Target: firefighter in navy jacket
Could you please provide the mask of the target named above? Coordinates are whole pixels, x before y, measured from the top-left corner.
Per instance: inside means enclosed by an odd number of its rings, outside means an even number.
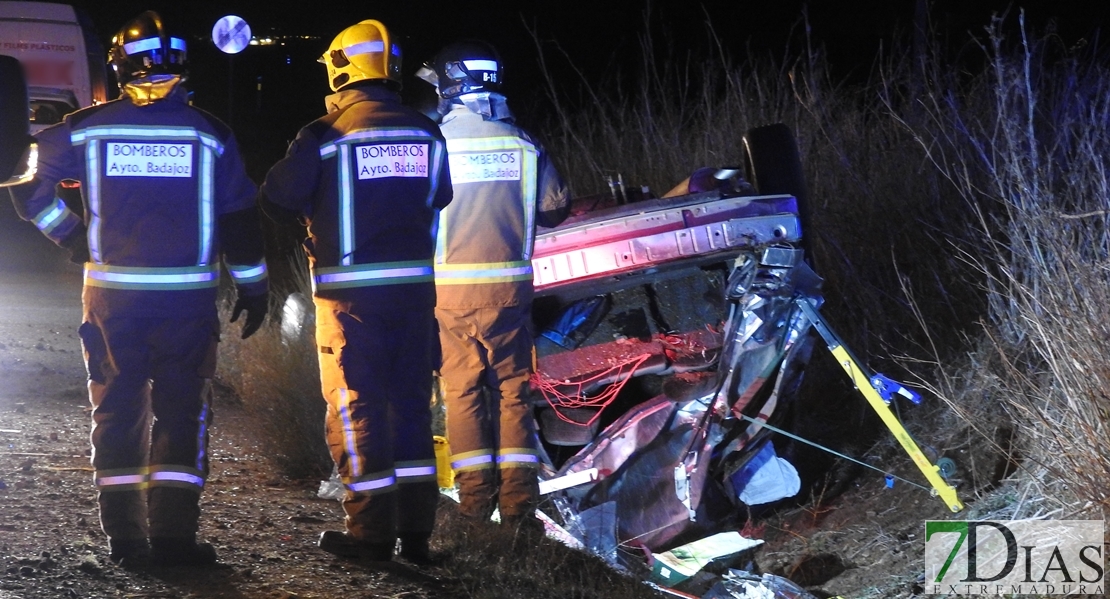
[[[262,209],[280,222],[298,217],[308,224],[307,248],[313,281],[322,392],[327,403],[326,430],[331,454],[347,491],[343,503],[346,516],[345,531],[325,531],[318,540],[321,548],[334,554],[377,561],[391,560],[398,537],[403,559],[426,564],[438,495],[429,402],[435,353],[433,257],[437,212],[450,202],[452,193],[444,139],[433,121],[401,103],[399,93],[401,51],[380,21],[365,20],[339,33],[323,57],[333,94],[326,98],[328,114],[301,129],[284,158],[271,168],[261,188]]]
[[[440,127],[447,140],[455,199],[441,216],[436,253],[437,316],[442,350],[441,377],[447,409],[447,434],[459,492],[461,513],[476,520],[487,520],[497,508],[503,523],[517,530],[523,526],[537,530],[539,522],[532,517],[538,500],[538,471],[541,461],[530,397],[530,377],[533,371],[533,341],[531,319],[533,292],[532,250],[537,226],[553,227],[567,218],[570,194],[546,152],[528,133],[515,126],[501,89],[503,68],[497,52],[485,42],[467,41],[446,45],[418,75],[437,87],[443,117]]]
[[[116,561],[152,559],[162,565],[205,565],[217,562],[213,546],[197,542],[200,496],[208,471],[208,427],[210,420],[210,379],[214,375],[219,326],[216,305],[222,260],[239,290],[232,322],[245,310],[244,339],[260,327],[267,311],[267,276],[254,185],[248,178],[231,130],[211,115],[189,105],[184,84],[187,66],[185,40],[168,34],[158,14],[148,11],[130,21],[113,39],[109,58],[123,93],[120,99],[79,111],[37,135],[41,159],[35,180],[12,191],[17,213],[70,252],[72,261],[84,263],[83,322],[79,330],[88,370],[93,424],[91,439],[101,524],[109,539],[110,557]],[[55,195],[55,185],[66,179],[79,180],[83,195],[84,218],[70,211]]]

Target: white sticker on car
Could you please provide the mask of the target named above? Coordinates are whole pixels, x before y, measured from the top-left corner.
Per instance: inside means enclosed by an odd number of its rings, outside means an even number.
[[[449,165],[453,184],[495,181],[519,181],[521,177],[521,153],[518,149],[514,151],[503,151],[468,153],[455,153],[449,155]]]
[[[187,178],[193,176],[193,149],[191,144],[169,143],[134,143],[108,142],[106,146],[105,167],[105,175],[110,177],[117,176],[144,177],[182,177]]]
[[[354,147],[356,160],[357,176],[359,180],[393,177],[428,177],[428,144],[417,144],[399,143],[397,144],[381,144],[358,146]]]

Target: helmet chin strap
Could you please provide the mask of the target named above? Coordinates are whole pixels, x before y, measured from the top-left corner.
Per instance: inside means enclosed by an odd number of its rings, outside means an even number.
[[[514,117],[508,106],[506,98],[501,94],[489,92],[467,93],[452,99],[440,99],[438,107],[439,114],[446,114],[456,106],[462,105],[472,112],[483,115],[489,120],[504,121],[511,121]]]
[[[136,106],[144,106],[163,99],[171,95],[178,86],[184,79],[179,75],[157,75],[134,80],[125,84],[120,88]]]

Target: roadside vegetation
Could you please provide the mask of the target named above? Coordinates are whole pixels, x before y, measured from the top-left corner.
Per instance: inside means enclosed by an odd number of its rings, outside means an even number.
[[[579,97],[557,95],[569,82],[550,85],[555,112],[541,135],[578,195],[606,192],[606,181],[619,174],[626,184],[663,193],[701,166],[742,166],[744,131],[776,122],[786,123],[796,135],[806,173],[814,229],[809,233],[816,271],[825,279],[823,312],[854,352],[875,369],[926,391],[923,406],[901,408],[908,427],[935,459],[944,455],[957,461],[954,479],[968,510],[953,517],[1103,519],[1110,510],[1110,281],[1110,65],[1094,41],[1077,48],[1027,27],[1018,11],[989,22],[982,36],[957,47],[920,45],[902,52],[897,44],[865,74],[841,81],[831,75],[820,48],[805,43],[774,56],[675,56],[642,36],[643,61],[632,78],[616,75],[610,85],[583,86]],[[271,455],[292,479],[326,479],[331,467],[323,448],[322,411],[310,322],[291,337],[276,323],[244,342],[225,336],[220,378],[234,389],[272,441]],[[509,574],[547,582],[527,590],[534,597],[589,596],[572,565],[551,575],[551,559],[523,561],[536,570]],[[508,569],[489,567],[524,549],[491,542],[452,562],[461,572],[483,569],[495,578]],[[912,472],[908,460],[888,435],[879,434],[877,444],[861,451],[862,458]],[[467,580],[473,597],[515,596],[521,580]],[[294,291],[310,296],[304,273],[278,285],[276,299]],[[636,596],[642,590],[632,585],[625,594],[605,592],[610,597]],[[473,563],[477,550],[488,563]]]

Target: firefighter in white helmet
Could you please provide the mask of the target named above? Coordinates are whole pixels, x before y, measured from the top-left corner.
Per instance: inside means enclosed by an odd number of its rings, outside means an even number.
[[[517,531],[523,526],[535,530],[539,522],[533,517],[538,498],[539,445],[529,395],[534,350],[531,317],[533,292],[532,251],[537,226],[553,227],[565,219],[569,211],[569,192],[542,145],[515,124],[501,90],[504,68],[496,49],[482,41],[462,41],[445,46],[417,75],[436,86],[439,97],[440,127],[447,141],[455,198],[441,216],[435,255],[436,313],[443,356],[440,372],[447,412],[447,435],[459,489],[461,513],[476,520],[487,520],[497,507],[503,523]]]
[[[345,531],[324,531],[319,540],[320,548],[337,555],[375,561],[391,561],[398,538],[401,557],[421,565],[432,561],[428,546],[433,527],[438,493],[429,401],[434,363],[438,354],[434,316],[435,292],[432,261],[437,214],[453,197],[444,140],[435,123],[400,101],[401,50],[382,23],[367,19],[339,32],[322,58],[333,94],[326,97],[328,114],[302,128],[284,156],[268,173],[260,191],[263,210],[277,221],[300,220],[308,225],[307,251],[313,279],[317,338],[323,395],[327,402],[326,433],[329,449],[347,491],[342,503],[346,514]]]
[[[189,105],[187,97],[187,49],[184,37],[170,33],[158,14],[149,10],[128,22],[113,38],[109,60],[122,92],[120,99],[79,111],[38,134],[39,168],[33,183],[12,190],[17,210],[84,265],[83,322],[79,330],[88,372],[93,425],[91,438],[101,526],[109,538],[110,558],[125,565],[153,560],[158,565],[205,566],[218,561],[212,545],[197,542],[200,495],[207,477],[211,387],[220,330],[216,307],[222,260],[239,290],[231,321],[247,311],[242,337],[247,338],[262,324],[268,308],[267,272],[263,256],[263,236],[255,201],[256,187],[248,177],[232,131],[215,117]],[[80,218],[55,196],[55,185],[66,179],[79,180],[83,194],[84,216]]]

